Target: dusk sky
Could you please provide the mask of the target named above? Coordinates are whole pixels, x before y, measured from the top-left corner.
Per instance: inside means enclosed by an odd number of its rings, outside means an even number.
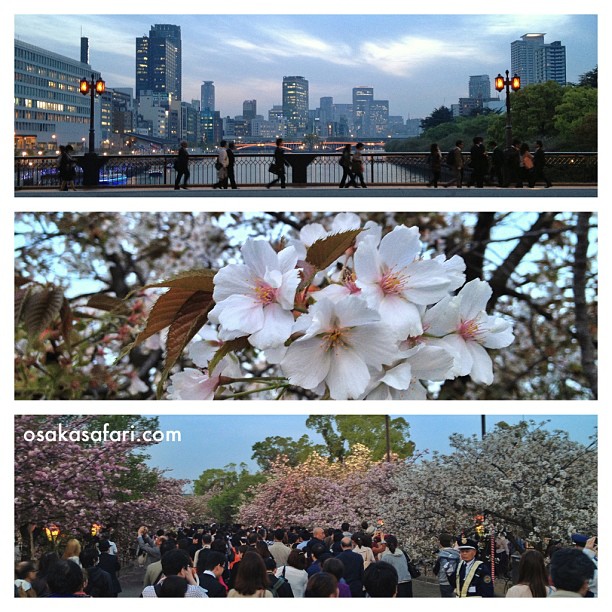
[[[318,107],[321,96],[332,96],[335,103],[351,103],[353,86],[374,86],[374,98],[390,100],[390,114],[414,118],[424,117],[443,104],[449,106],[468,94],[469,76],[487,74],[492,78],[510,68],[510,43],[527,33],[546,33],[545,43],[560,41],[566,48],[568,81],[573,82],[597,65],[597,14],[543,14],[489,15],[483,14],[385,15],[347,14],[239,14],[254,10],[254,5],[238,2],[225,5],[237,14],[209,15],[144,14],[140,15],[42,14],[15,15],[15,38],[78,60],[81,35],[89,38],[91,66],[102,73],[108,87],[135,87],[135,38],[148,34],[152,24],[167,23],[181,26],[183,55],[183,100],[199,99],[202,80],[215,81],[216,105],[222,116],[242,114],[242,102],[247,99],[257,99],[257,112],[265,117],[272,105],[282,103],[282,76],[303,76],[309,81],[310,109]],[[469,5],[469,11],[490,11],[490,4],[475,2]],[[48,10],[49,5],[33,2],[27,10]],[[560,10],[561,5],[547,2],[546,10]],[[145,5],[152,11],[163,6],[151,1]],[[307,3],[296,8],[311,10],[317,3]],[[61,5],[80,12],[76,2]],[[363,2],[363,10],[372,10],[372,3]],[[273,10],[275,3],[266,3],[265,10]],[[286,4],[276,3],[281,13]],[[345,3],[357,12],[355,3]]]
[[[147,448],[147,452],[151,455],[150,465],[164,469],[170,469],[169,476],[194,480],[207,468],[221,468],[230,463],[246,463],[250,471],[256,471],[257,465],[251,458],[253,444],[270,436],[291,437],[296,440],[306,433],[314,443],[322,443],[322,439],[305,425],[307,414],[279,415],[267,414],[262,414],[200,415],[159,415],[159,427],[161,431],[181,431],[181,443],[164,442]],[[450,453],[449,436],[456,432],[468,436],[481,434],[481,416],[477,414],[440,414],[434,415],[402,415],[410,425],[410,439],[415,442],[418,451],[428,450]],[[597,433],[597,417],[593,415],[554,414],[550,415],[490,415],[486,416],[486,431],[492,431],[496,422],[503,421],[512,424],[531,419],[537,423],[550,420],[544,427],[548,430],[558,429],[568,432],[570,439],[586,445],[590,443],[589,437]]]

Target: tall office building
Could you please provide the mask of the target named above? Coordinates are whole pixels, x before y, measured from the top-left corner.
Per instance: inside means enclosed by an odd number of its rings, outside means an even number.
[[[549,44],[545,44],[542,48],[536,50],[536,76],[537,82],[555,81],[561,85],[566,85],[566,48],[559,40]]]
[[[215,87],[213,81],[203,81],[201,88],[201,111],[215,111]]]
[[[242,114],[245,121],[250,121],[256,117],[257,113],[257,100],[244,100],[243,103],[243,112]]]
[[[299,138],[303,137],[306,133],[308,122],[309,94],[308,82],[303,76],[283,76],[282,93],[282,106],[283,116],[286,123],[286,128],[285,135],[288,137],[295,137]]]
[[[168,24],[156,24],[151,27],[148,37],[146,36],[136,38],[136,97],[138,98],[146,91],[171,94],[172,99],[180,100],[182,92],[182,50],[180,26]]]
[[[369,106],[374,98],[374,92],[372,87],[360,86],[352,89],[353,105],[353,124],[357,135],[366,135],[369,129],[368,120]]]
[[[521,86],[553,80],[562,85],[566,85],[565,76],[566,61],[565,48],[558,40],[551,44],[545,44],[544,39],[545,34],[541,33],[524,34],[520,40],[512,41],[511,46],[511,72],[518,75],[521,79]]]
[[[479,99],[483,101],[490,99],[491,95],[491,85],[489,75],[478,75],[469,77],[469,90],[468,97],[472,99]]]

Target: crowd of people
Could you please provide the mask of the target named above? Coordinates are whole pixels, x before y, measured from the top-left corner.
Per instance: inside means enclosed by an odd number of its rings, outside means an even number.
[[[413,580],[420,575],[406,550],[401,547],[396,536],[363,522],[355,530],[346,522],[336,528],[315,527],[311,530],[299,527],[267,529],[260,527],[247,529],[242,526],[195,525],[173,531],[159,530],[153,533],[143,525],[135,535],[136,555],[145,572],[140,597],[263,598],[339,597],[344,598],[413,597]],[[498,535],[493,543],[470,536],[442,533],[433,573],[437,579],[441,597],[494,597],[495,576],[510,571],[509,558],[521,555],[515,584],[507,591],[507,597],[597,597],[597,540],[575,533],[572,547],[553,542],[544,553],[525,547],[521,540]],[[109,533],[102,533],[83,546],[75,537],[66,541],[61,556],[56,552],[45,552],[37,562],[21,561],[16,564],[14,597],[117,597],[121,591],[117,547]]]
[[[543,144],[541,140],[536,141],[534,152],[530,151],[530,145],[517,139],[513,140],[511,147],[506,149],[494,141],[489,142],[488,152],[481,136],[475,136],[470,151],[469,162],[466,166],[463,152],[465,144],[463,140],[457,140],[454,147],[444,157],[437,143],[432,143],[428,160],[430,171],[430,179],[428,186],[438,188],[443,166],[450,167],[453,177],[442,186],[447,187],[455,185],[459,189],[464,186],[482,188],[487,184],[499,187],[512,187],[521,188],[525,185],[532,189],[538,183],[544,183],[548,189],[552,184],[545,171],[546,162]]]

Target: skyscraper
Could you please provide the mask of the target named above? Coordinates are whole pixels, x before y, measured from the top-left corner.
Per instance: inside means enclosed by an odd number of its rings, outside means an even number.
[[[309,95],[308,81],[303,76],[283,76],[282,93],[282,105],[283,115],[286,122],[286,129],[285,133],[287,137],[303,137],[306,132],[308,121]]]
[[[544,44],[544,38],[545,34],[541,33],[524,34],[520,40],[512,41],[511,46],[511,71],[520,77],[522,86],[553,80],[562,85],[566,85],[566,65],[565,48],[558,40],[551,44]]]
[[[368,121],[369,104],[374,98],[374,92],[373,87],[359,86],[352,89],[353,99],[353,123],[357,135],[363,135],[367,134],[369,128]]]
[[[136,38],[136,97],[139,98],[144,91],[169,93],[175,99],[180,100],[182,92],[182,50],[180,26],[168,24],[156,24],[151,27],[148,37],[146,36]]]
[[[203,81],[201,88],[201,111],[215,111],[215,87],[213,81]]]
[[[243,118],[247,121],[253,120],[257,114],[257,100],[243,100]]]
[[[490,99],[491,95],[491,85],[489,75],[478,75],[469,77],[469,98],[476,99],[483,101]]]

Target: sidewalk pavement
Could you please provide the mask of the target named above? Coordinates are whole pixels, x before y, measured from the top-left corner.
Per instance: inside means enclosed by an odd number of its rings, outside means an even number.
[[[21,189],[15,191],[15,198],[43,198],[56,197],[69,199],[87,197],[116,198],[120,197],[139,198],[167,197],[175,199],[182,198],[246,198],[250,197],[283,198],[339,197],[346,198],[410,197],[457,198],[542,198],[575,197],[597,197],[598,191],[597,186],[584,186],[555,186],[551,188],[540,187],[519,189],[490,187],[480,188],[429,188],[425,186],[379,186],[371,186],[366,189],[360,188],[340,189],[336,187],[289,187],[282,189],[277,187],[269,189],[261,186],[222,190],[213,189],[209,186],[196,186],[176,191],[171,186],[157,187],[116,187],[80,188],[76,191],[61,192],[57,189]]]

